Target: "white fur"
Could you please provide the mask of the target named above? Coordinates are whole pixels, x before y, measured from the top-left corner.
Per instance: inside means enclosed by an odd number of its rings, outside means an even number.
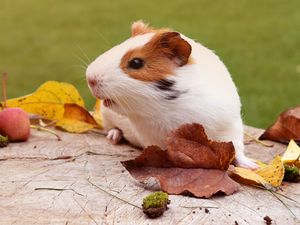
[[[122,138],[122,131],[117,128],[112,128],[114,129],[110,129],[107,134],[107,139],[113,143],[111,144],[117,144]]]
[[[185,123],[198,123],[203,125],[207,134],[210,139],[218,141],[232,141],[235,147],[236,153],[236,163],[241,166],[254,168],[256,165],[244,155],[243,134],[243,126],[240,111],[241,106],[239,97],[235,86],[227,69],[220,59],[210,50],[198,43],[182,35],[180,36],[184,39],[192,46],[192,51],[191,56],[194,63],[179,67],[174,71],[176,73],[167,77],[176,81],[175,89],[186,93],[173,100],[167,100],[163,98],[163,93],[154,88],[152,82],[145,82],[131,78],[120,69],[119,65],[123,56],[128,50],[143,46],[149,41],[154,34],[149,33],[131,38],[98,57],[94,62],[90,64],[87,70],[87,79],[94,79],[100,84],[95,87],[90,87],[94,95],[99,98],[107,97],[117,102],[109,109],[106,107],[102,107],[105,128],[109,130],[116,127],[122,130],[125,137],[134,144],[144,147],[150,145],[159,145],[162,149],[166,147],[165,142],[167,134],[172,130]]]

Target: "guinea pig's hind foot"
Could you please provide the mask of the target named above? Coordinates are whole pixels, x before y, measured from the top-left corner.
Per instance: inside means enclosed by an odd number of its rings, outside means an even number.
[[[119,143],[123,136],[122,132],[121,130],[117,128],[112,128],[114,129],[110,129],[107,134],[106,138],[113,144],[115,145]]]
[[[235,161],[234,159],[234,164],[239,167],[241,167],[254,170],[260,168],[255,162],[254,160],[250,159],[243,155],[244,156],[236,156]]]

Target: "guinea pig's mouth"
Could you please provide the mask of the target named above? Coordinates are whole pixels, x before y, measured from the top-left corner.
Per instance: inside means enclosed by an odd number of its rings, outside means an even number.
[[[103,105],[106,107],[110,107],[114,104],[116,103],[111,99],[105,98],[103,100]]]

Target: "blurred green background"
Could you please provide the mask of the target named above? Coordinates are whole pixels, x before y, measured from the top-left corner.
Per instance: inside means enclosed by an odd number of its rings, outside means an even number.
[[[197,40],[217,53],[228,67],[239,89],[243,105],[243,115],[245,123],[260,127],[265,127],[272,123],[281,111],[292,106],[299,105],[300,97],[300,0],[281,1],[277,0],[253,1],[239,0],[215,1],[206,0],[164,1],[158,0],[144,1],[132,0],[90,1],[74,0],[59,1],[55,0],[0,0],[0,72],[5,71],[9,72],[8,93],[9,97],[15,97],[30,93],[46,80],[54,80],[70,82],[76,86],[84,98],[88,107],[91,108],[94,102],[85,82],[85,66],[83,61],[88,61],[87,57],[93,59],[106,50],[128,38],[130,34],[129,26],[134,20],[142,19],[156,27],[170,27],[188,36]]]

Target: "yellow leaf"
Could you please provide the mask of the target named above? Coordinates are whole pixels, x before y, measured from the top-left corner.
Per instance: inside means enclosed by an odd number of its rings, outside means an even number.
[[[103,119],[101,111],[101,100],[99,99],[97,99],[94,107],[94,112],[92,112],[92,114],[97,123],[100,127],[101,129],[103,126]]]
[[[264,178],[264,180],[271,184],[274,187],[279,187],[281,184],[284,176],[285,168],[284,170],[284,165],[282,161],[280,156],[276,156],[270,164],[262,168],[255,171],[257,174]]]
[[[284,176],[284,172],[285,172],[283,163],[280,156],[276,156],[270,164],[264,166],[261,163],[262,167],[263,168],[257,169],[259,170],[253,171],[248,169],[236,167],[235,166],[234,171],[232,171],[231,177],[237,181],[248,185],[259,185],[263,186],[268,189],[276,188],[280,186],[282,182]]]
[[[288,145],[287,149],[282,157],[282,161],[285,163],[289,164],[293,164],[299,168],[300,168],[300,162],[299,158],[300,154],[300,148],[296,143],[294,140],[291,140]]]
[[[66,83],[62,83],[54,81],[48,81],[43,84],[33,93],[29,95],[17,98],[7,100],[7,107],[19,107],[23,109],[27,112],[40,115],[45,118],[52,120],[59,120],[63,118],[64,110],[64,103],[74,103],[80,106],[84,107],[84,103],[80,95],[77,90],[73,85]]]
[[[233,179],[240,183],[242,183],[248,185],[260,185],[265,187],[269,189],[271,185],[262,177],[253,171],[248,169],[238,167],[234,167],[234,170],[230,175]]]
[[[58,127],[68,132],[75,133],[84,133],[88,131],[94,127],[94,125],[81,121],[74,119],[63,119],[56,123],[56,127]]]

